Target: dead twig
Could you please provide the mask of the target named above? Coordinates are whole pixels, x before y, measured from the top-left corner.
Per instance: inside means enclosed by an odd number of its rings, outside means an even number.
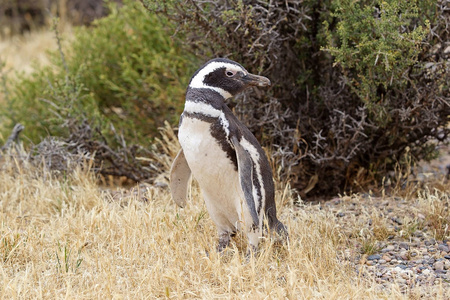
[[[23,131],[25,127],[21,124],[19,123],[14,126],[14,127],[11,134],[8,138],[5,144],[5,145],[0,148],[0,152],[2,152],[6,151],[11,148],[11,146],[15,143],[17,143],[17,141],[21,132]]]

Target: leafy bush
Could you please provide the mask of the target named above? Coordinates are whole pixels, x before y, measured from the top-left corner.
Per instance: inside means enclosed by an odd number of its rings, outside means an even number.
[[[327,32],[328,42],[327,50],[335,57],[334,61],[341,66],[349,80],[348,84],[363,102],[377,115],[379,122],[389,122],[390,112],[386,105],[389,105],[376,90],[382,89],[384,94],[393,87],[403,89],[407,87],[408,78],[402,74],[416,63],[422,42],[428,30],[420,24],[412,24],[418,17],[418,7],[410,3],[393,1],[376,3],[380,6],[363,5],[359,7],[351,1],[345,0],[334,2],[335,7],[332,16],[339,20],[333,32]],[[426,19],[424,26],[429,27],[429,23]]]
[[[183,106],[185,90],[188,81],[196,66],[195,60],[170,38],[170,34],[173,29],[165,19],[147,13],[140,3],[126,0],[121,8],[111,3],[109,16],[94,22],[91,27],[78,29],[75,38],[67,47],[62,47],[56,24],[54,28],[60,49],[50,54],[54,66],[37,69],[31,76],[23,76],[11,83],[5,106],[0,108],[0,145],[4,143],[1,138],[7,138],[13,126],[18,123],[25,125],[24,133],[34,145],[31,149],[30,159],[35,163],[43,163],[47,169],[66,174],[77,162],[94,159],[89,169],[106,176],[123,176],[134,181],[152,181],[161,171],[161,160],[156,150],[157,145],[151,145],[159,127],[169,120],[175,126]]]
[[[25,133],[35,144],[47,135],[67,137],[71,134],[65,123],[74,118],[80,121],[87,119],[93,128],[98,126],[106,137],[117,134],[110,127],[111,123],[123,133],[128,143],[137,142],[146,145],[166,119],[175,124],[184,102],[185,87],[190,76],[194,69],[195,60],[183,51],[170,37],[171,27],[165,19],[147,13],[139,2],[126,1],[121,9],[114,5],[110,5],[110,15],[94,22],[92,27],[78,29],[74,41],[67,47],[51,54],[53,66],[39,69],[30,76],[23,76],[11,84],[7,110],[0,110],[4,131],[8,131],[19,121],[27,127]]]
[[[314,1],[310,0],[278,1],[202,1],[190,0],[156,1],[142,0],[148,9],[168,17],[178,25],[178,32],[182,33],[181,39],[201,57],[226,56],[240,62],[251,71],[261,73],[271,79],[274,84],[268,94],[250,93],[238,99],[235,111],[264,143],[273,147],[280,166],[279,174],[292,179],[303,194],[336,192],[362,185],[386,173],[406,152],[416,159],[429,158],[433,153],[435,142],[446,142],[450,130],[447,126],[449,111],[448,60],[449,20],[445,1],[366,0],[362,1],[338,0]]]

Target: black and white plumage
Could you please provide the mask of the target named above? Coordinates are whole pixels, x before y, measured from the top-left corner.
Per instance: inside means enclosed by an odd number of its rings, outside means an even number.
[[[263,231],[265,217],[270,228],[287,237],[286,227],[277,219],[274,197],[274,185],[270,166],[263,150],[255,137],[233,114],[224,101],[251,86],[270,86],[270,79],[248,73],[241,65],[231,60],[219,58],[207,62],[193,76],[187,89],[185,107],[180,119],[178,138],[182,148],[173,162],[170,178],[170,186],[173,199],[182,208],[186,203],[188,184],[191,174],[198,182],[203,194],[208,211],[219,232],[219,251],[223,250],[230,242],[230,237],[238,230],[245,230],[252,248],[256,248]]]

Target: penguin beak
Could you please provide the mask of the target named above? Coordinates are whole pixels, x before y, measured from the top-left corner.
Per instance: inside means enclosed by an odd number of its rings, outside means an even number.
[[[247,85],[252,86],[258,86],[262,87],[266,86],[270,86],[271,84],[270,80],[268,78],[261,76],[248,73],[242,77],[242,81]]]

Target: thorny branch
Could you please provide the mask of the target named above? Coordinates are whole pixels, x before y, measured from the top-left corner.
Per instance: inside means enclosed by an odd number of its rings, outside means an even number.
[[[330,55],[320,50],[320,41],[323,37],[320,27],[324,20],[329,21],[331,31],[337,22],[330,17],[331,1],[273,0],[269,1],[251,0],[241,1],[177,0],[173,2],[141,0],[152,11],[163,15],[179,24],[177,32],[181,33],[187,50],[192,50],[206,61],[211,55],[229,57],[239,62],[252,72],[261,73],[271,79],[273,86],[269,91],[259,92],[255,90],[239,97],[233,105],[235,112],[259,139],[276,152],[272,155],[281,167],[281,177],[293,179],[295,188],[311,190],[307,185],[313,175],[319,178],[315,192],[336,192],[360,175],[360,170],[367,170],[376,166],[382,173],[387,161],[399,159],[409,145],[412,157],[425,157],[431,137],[439,141],[448,141],[449,128],[444,125],[448,122],[450,93],[439,93],[446,84],[442,81],[450,72],[448,46],[450,22],[447,0],[440,0],[435,4],[439,21],[431,25],[430,35],[422,44],[427,45],[419,56],[420,64],[404,72],[404,79],[409,81],[407,89],[390,89],[377,91],[379,97],[385,101],[390,119],[382,120],[387,125],[380,125],[370,108],[357,97],[349,86],[356,75],[334,66]]]

